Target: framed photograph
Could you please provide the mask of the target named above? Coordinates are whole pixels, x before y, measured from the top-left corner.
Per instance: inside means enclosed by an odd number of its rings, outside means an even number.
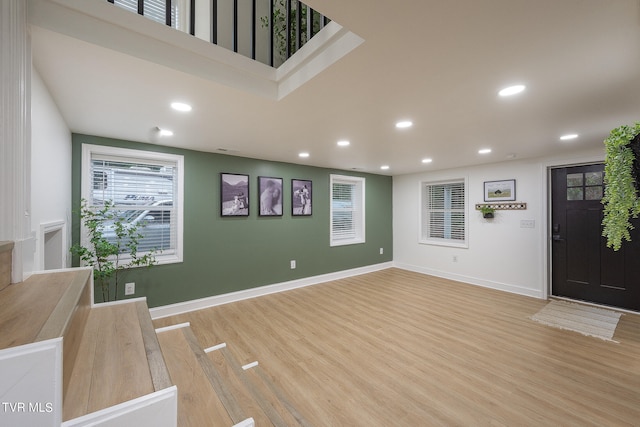
[[[494,181],[484,182],[484,202],[510,201],[515,201],[516,199],[515,179],[510,180]]]
[[[283,197],[282,193],[283,187],[283,178],[265,177],[258,177],[258,188],[260,200],[259,216],[282,216],[283,212]]]
[[[308,216],[312,215],[312,181],[307,180],[291,179],[292,212],[292,216]]]
[[[249,216],[249,175],[226,173],[221,173],[220,184],[221,184],[220,199],[221,214],[223,217],[232,216]]]

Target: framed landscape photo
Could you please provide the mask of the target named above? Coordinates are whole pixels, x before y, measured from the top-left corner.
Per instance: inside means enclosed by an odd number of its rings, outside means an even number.
[[[283,178],[265,177],[258,177],[258,188],[260,200],[259,216],[282,216],[283,212],[283,197],[282,193],[283,187]]]
[[[292,210],[292,216],[308,216],[312,215],[312,181],[306,180],[292,179],[291,182]]]
[[[220,173],[220,180],[221,189],[220,194],[220,200],[221,216],[225,217],[230,216],[249,216],[249,175],[226,173]]]
[[[487,202],[510,201],[515,201],[516,199],[515,179],[510,179],[512,180],[490,181],[484,182],[484,201]]]

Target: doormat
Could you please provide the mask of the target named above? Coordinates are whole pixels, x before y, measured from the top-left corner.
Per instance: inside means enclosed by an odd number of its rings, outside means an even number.
[[[557,328],[578,332],[584,335],[594,337],[613,342],[619,342],[612,339],[619,320],[622,314],[611,310],[569,302],[553,300],[530,318],[540,323]]]

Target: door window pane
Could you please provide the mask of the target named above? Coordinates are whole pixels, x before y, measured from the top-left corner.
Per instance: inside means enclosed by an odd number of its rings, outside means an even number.
[[[603,173],[601,172],[587,172],[589,173],[585,173],[585,185],[590,186],[597,186],[602,185],[603,181]]]
[[[583,188],[581,187],[576,187],[572,188],[567,188],[567,200],[583,200],[584,198],[583,192]]]
[[[567,174],[567,187],[578,187],[583,185],[584,181],[584,175],[581,173],[576,173],[572,174]]]
[[[603,195],[603,190],[602,186],[594,186],[590,187],[586,187],[585,191],[586,195],[586,200],[598,200],[602,199]]]

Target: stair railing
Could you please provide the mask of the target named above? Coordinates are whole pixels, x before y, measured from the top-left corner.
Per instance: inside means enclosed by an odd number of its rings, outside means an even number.
[[[210,0],[106,0],[111,3],[155,21],[188,33],[274,67],[281,65],[322,29],[330,20],[319,12],[298,0]]]

